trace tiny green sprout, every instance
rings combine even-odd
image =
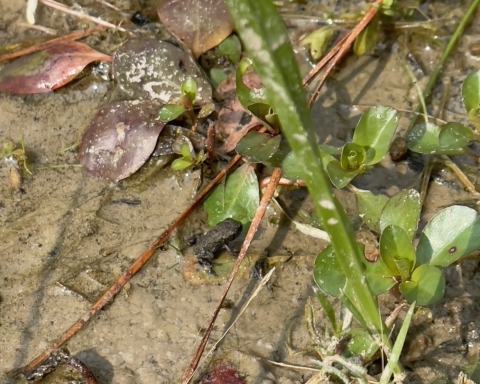
[[[197,96],[197,86],[196,81],[192,78],[188,78],[182,83],[181,88],[181,90],[183,94],[187,95],[191,102],[193,103],[195,100]]]
[[[171,167],[174,170],[183,170],[195,165],[199,164],[206,160],[207,156],[205,152],[202,149],[197,155],[195,152],[193,146],[191,142],[187,137],[183,136],[179,136],[175,142],[172,146],[173,150],[181,156],[173,161]]]
[[[19,166],[23,168],[25,172],[31,175],[31,171],[27,168],[27,158],[23,138],[23,134],[20,139],[18,148],[13,142],[9,141],[5,142],[2,149],[0,151],[0,158],[2,158],[8,163],[16,167]]]

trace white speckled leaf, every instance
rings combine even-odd
[[[113,72],[114,76],[124,90],[128,92],[133,98],[152,100],[157,100],[163,103],[176,103],[181,95],[181,84],[189,77],[194,79],[197,84],[197,96],[194,105],[204,105],[211,102],[212,88],[193,58],[179,48],[170,43],[153,39],[133,39],[126,42],[116,51],[113,60]]]

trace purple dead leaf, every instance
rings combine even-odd
[[[49,92],[64,85],[74,79],[90,62],[99,60],[111,62],[111,57],[95,50],[84,44],[76,42],[70,42],[63,44],[55,45],[45,50],[39,51],[22,57],[4,66],[0,71],[0,90],[16,94],[32,94]]]
[[[122,101],[107,105],[101,108],[90,123],[83,135],[79,149],[79,158],[84,169],[92,175],[112,181],[117,181],[125,178],[136,172],[147,160],[154,150],[159,135],[165,124],[156,119],[161,105],[146,101]]]

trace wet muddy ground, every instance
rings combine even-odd
[[[110,100],[115,84],[91,76],[50,94],[29,96],[0,95],[0,139],[18,142],[23,135],[33,174],[25,174],[20,192],[12,192],[9,186],[9,168],[2,160],[0,168],[0,383],[6,382],[6,372],[26,364],[43,350],[75,321],[168,224],[172,222],[191,201],[201,184],[201,171],[177,172],[166,170],[140,184],[140,178],[114,184],[93,178],[79,169],[75,146],[88,123],[99,108]],[[223,288],[219,285],[197,286],[185,281],[182,272],[184,257],[171,246],[159,251],[107,308],[68,343],[69,351],[83,361],[104,384],[178,383]],[[312,366],[313,352],[303,316],[306,299],[313,296],[312,264],[325,243],[298,232],[288,219],[279,220],[279,213],[272,206],[252,247],[252,255],[267,251],[272,256],[294,255],[287,263],[279,265],[267,287],[256,297],[208,361],[227,360],[243,374],[247,383],[302,383],[310,377],[311,372],[273,366],[267,360]],[[461,369],[475,359],[479,345],[480,307],[480,280],[475,259],[446,270],[447,286],[445,299],[431,308],[433,317],[415,316],[409,335],[405,364],[411,372],[413,383],[429,383],[439,377],[456,378]],[[417,97],[393,47],[389,45],[361,58],[349,58],[328,83],[313,111],[320,140],[338,144],[350,137],[357,118],[368,106],[382,104],[409,111],[416,106]],[[432,99],[432,113],[447,119],[467,121],[459,95],[461,82],[469,72],[480,68],[480,61],[467,50],[471,44],[480,41],[480,17],[478,13],[445,71]],[[414,160],[396,165],[387,158],[369,174],[356,178],[354,184],[358,187],[391,195],[404,188],[417,186],[419,172]],[[439,165],[435,167],[422,217],[426,221],[441,207],[470,200],[469,196],[451,173]],[[25,4],[21,1],[0,0],[0,45],[40,34],[17,25]],[[210,342],[216,342],[255,288],[257,280],[243,278],[236,281],[228,297],[231,305],[221,311]],[[419,81],[424,82],[441,53],[436,44],[399,34],[397,43],[412,52],[425,74]],[[42,7],[37,23],[64,30],[84,27],[81,22]],[[199,209],[177,234],[181,245],[187,237],[206,227],[204,214]],[[437,16],[458,20],[461,15],[455,2],[438,2]],[[122,36],[110,35],[105,39],[92,37],[86,41],[105,52],[122,41]],[[285,197],[285,205],[310,209],[304,192],[296,191]],[[156,1],[115,1],[128,14],[142,6],[154,8]],[[347,212],[353,214],[353,197],[343,191],[338,194],[346,204]],[[392,298],[382,301],[382,313],[387,314],[395,307]],[[443,45],[454,28],[447,22],[440,40]],[[476,169],[474,162],[460,157],[460,164]],[[317,321],[323,325],[321,308],[315,303]],[[333,2],[324,2],[322,11],[333,10]],[[410,116],[405,114],[399,125],[405,127]]]

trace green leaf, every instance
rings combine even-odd
[[[378,163],[388,153],[389,146],[396,129],[398,121],[398,112],[393,108],[382,106],[376,106],[367,110],[362,116],[355,129],[352,141],[353,142],[364,147],[366,151],[366,156],[365,165],[370,165]]]
[[[480,247],[480,220],[475,210],[464,206],[451,206],[437,213],[426,225],[420,237],[416,252],[417,260],[417,266],[425,264],[441,267],[445,267],[467,254],[475,250]]]
[[[377,15],[376,15],[364,29],[360,33],[356,38],[354,44],[353,48],[355,55],[359,56],[363,55],[372,49],[375,44],[377,40],[378,34],[378,23],[379,19]]]
[[[344,352],[343,351],[342,356],[356,358],[361,357],[363,361],[369,361],[375,354],[378,350],[379,346],[368,332],[368,331],[362,328],[351,328],[341,335],[345,336],[350,335],[351,339],[347,345]]]
[[[449,122],[441,128],[439,135],[439,143],[442,147],[447,148],[463,148],[467,146],[471,141],[475,140],[476,136],[472,129],[462,124],[453,122]]]
[[[384,230],[380,238],[380,257],[385,263],[387,265],[393,276],[400,276],[404,282],[408,277],[409,278],[415,264],[415,250],[411,242],[411,239],[402,227],[394,225],[389,225]]]
[[[328,25],[320,28],[308,34],[305,38],[300,41],[300,46],[310,45],[310,54],[313,60],[316,61],[320,60],[325,54],[329,43],[333,36],[334,30],[332,26]]]
[[[411,189],[409,190],[403,190],[394,196],[388,201],[383,209],[380,217],[379,224],[381,231],[385,230],[386,227],[393,224],[402,227],[412,241],[417,230],[421,207],[420,196],[417,190]]]
[[[356,204],[358,212],[367,226],[372,230],[378,233],[382,232],[381,231],[379,221],[381,213],[385,205],[389,199],[387,196],[381,195],[375,195],[371,192],[366,190],[361,190],[357,189],[353,192],[355,193]]]
[[[224,40],[217,46],[217,50],[219,54],[225,57],[234,64],[238,63],[240,61],[242,49],[241,43],[239,39],[236,35],[232,34]]]
[[[364,258],[365,272],[366,279],[369,286],[371,290],[374,295],[379,295],[387,291],[394,286],[397,282],[395,279],[395,274],[392,272],[381,258],[379,258],[374,262],[370,262]]]
[[[335,313],[335,311],[332,304],[328,298],[327,295],[322,292],[317,290],[316,295],[317,299],[319,302],[323,310],[326,317],[330,322],[330,323],[335,335],[337,335],[340,330],[339,324],[337,324]]]
[[[480,70],[469,74],[465,79],[462,86],[462,95],[465,107],[467,112],[480,107]]]
[[[301,167],[298,166],[299,162],[296,157],[294,153],[295,152],[290,152],[285,158],[282,163],[281,167],[283,176],[291,180],[299,180],[303,177],[303,173]]]
[[[479,131],[480,133],[480,106],[479,108],[475,108],[470,110],[468,113],[468,117],[471,122],[474,126],[478,133]]]
[[[215,109],[215,104],[211,103],[208,103],[201,108],[197,115],[197,118],[200,119],[205,118],[211,114]]]
[[[399,284],[399,289],[400,291],[407,301],[411,303],[416,302],[417,305],[424,306],[434,304],[443,298],[445,287],[445,279],[440,270],[436,267],[429,265],[422,265],[413,271],[410,281],[403,282]]]
[[[355,143],[348,143],[343,146],[340,158],[340,163],[343,170],[350,171],[355,171],[359,169],[363,164],[365,160],[366,156],[365,149],[361,146]]]
[[[197,96],[197,86],[196,81],[192,78],[190,77],[183,81],[183,82],[181,86],[181,92],[187,96],[193,104]]]
[[[439,135],[441,131],[440,127],[429,122],[428,124],[420,124],[413,127],[407,135],[406,138],[407,145],[409,149],[417,153],[433,155],[453,155],[465,153],[466,147],[458,145],[454,142],[443,146],[440,143]]]
[[[212,227],[227,218],[232,218],[245,224],[251,221],[259,204],[259,192],[258,181],[254,170],[252,164],[245,164],[228,176],[224,185],[219,185],[209,194],[204,203],[204,207],[208,215],[208,224]]]
[[[335,187],[340,189],[343,188],[349,184],[353,178],[359,174],[363,171],[363,166],[356,170],[348,171],[343,169],[339,161],[333,158],[332,160],[328,162],[326,169],[328,175],[332,183]]]
[[[194,164],[194,160],[190,159],[186,159],[182,157],[183,158],[178,158],[173,161],[171,165],[171,168],[174,170],[178,171],[183,170],[188,168]]]
[[[243,77],[248,69],[253,65],[251,59],[243,59],[240,63],[237,69],[236,74],[236,90],[237,96],[239,100],[243,107],[247,109],[253,104],[259,103],[264,104],[268,104],[267,99],[265,88],[251,89],[246,86],[243,81]]]
[[[237,153],[243,156],[248,157],[250,162],[259,162],[268,161],[275,153],[278,149],[281,141],[281,136],[272,137],[269,134],[252,131],[243,137],[237,144],[236,149]]]
[[[331,296],[338,298],[341,296],[346,283],[346,278],[335,256],[335,252],[332,245],[329,245],[322,250],[315,260],[313,276],[315,282],[320,289]]]
[[[188,110],[184,107],[180,105],[172,104],[167,104],[160,109],[158,116],[158,120],[165,123],[176,119]]]
[[[262,163],[268,166],[273,167],[281,167],[281,166],[286,158],[291,153],[291,149],[286,141],[282,138],[280,142],[279,146],[275,153],[269,158],[265,160],[262,161]]]

